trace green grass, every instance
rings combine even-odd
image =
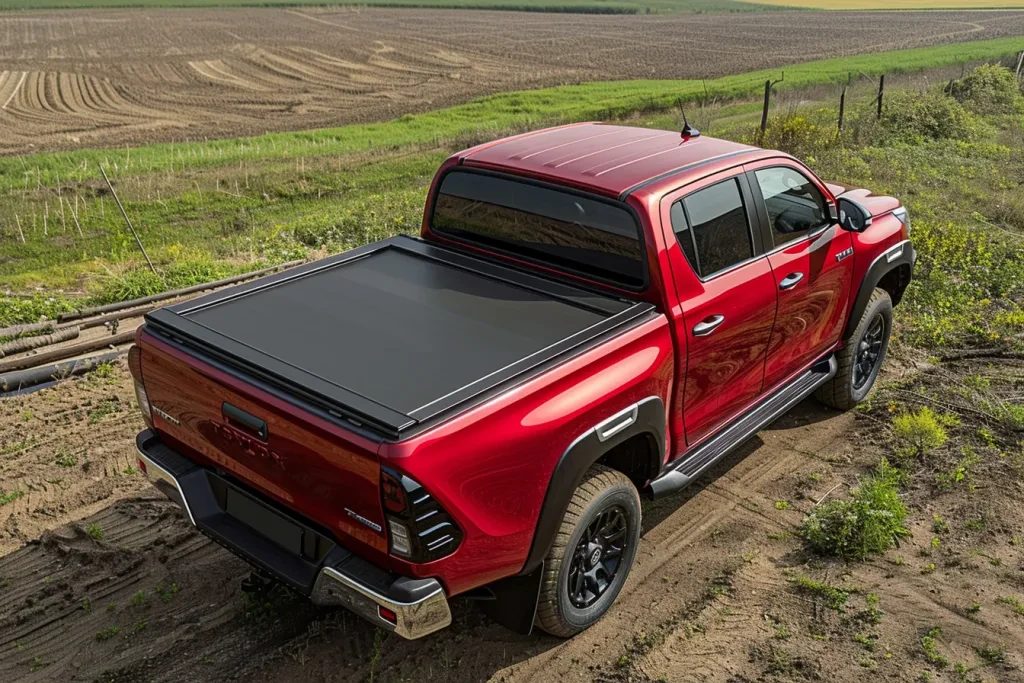
[[[86,301],[105,304],[288,260],[342,250],[399,233],[417,233],[427,186],[437,165],[452,151],[503,135],[571,121],[609,119],[670,128],[677,126],[676,99],[684,101],[692,118],[701,116],[700,102],[712,100],[718,117],[707,133],[743,139],[756,123],[764,78],[779,75],[773,70],[703,81],[633,81],[589,84],[495,95],[450,108],[381,123],[226,140],[0,158],[0,289],[15,293],[0,296],[0,325],[51,318]],[[974,156],[966,166],[971,174],[1009,161],[1009,148],[959,143],[954,156],[944,140],[932,147],[871,148],[871,140],[852,140],[861,151],[841,155],[843,166],[810,149],[812,165],[826,177],[910,196],[958,177],[966,153]],[[785,68],[783,91],[845,82],[849,74],[912,71],[1000,57],[1020,48],[1020,40],[1008,39],[818,61]],[[160,272],[159,279],[149,272],[99,176],[96,165],[103,162]],[[914,229],[939,250],[946,248],[948,228],[939,223]],[[913,175],[931,171],[940,145],[943,167],[923,185]],[[939,196],[945,209],[958,192],[946,187]],[[977,263],[979,278],[992,270],[987,262]],[[81,235],[69,214],[77,204]],[[66,216],[61,220],[57,200],[58,187]],[[871,83],[863,83],[864,97],[870,97]],[[1013,197],[1010,179],[1002,193]],[[42,216],[48,215],[48,229],[44,235]],[[964,195],[963,206],[977,202]],[[912,203],[912,215],[923,213]]]
[[[738,12],[762,12],[783,9],[800,9],[777,4],[764,4],[739,0],[0,0],[0,10],[112,8],[186,8],[209,7],[282,7],[305,6],[351,6],[464,9],[603,14]]]

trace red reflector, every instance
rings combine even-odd
[[[144,460],[138,457],[137,461],[139,468],[143,473],[147,473],[147,469],[146,464]]]
[[[138,382],[142,382],[142,372],[141,351],[138,346],[134,345],[129,349],[128,356],[128,363],[130,372],[133,378]]]
[[[396,613],[389,609],[379,606],[379,614],[381,618],[393,624],[397,624],[397,617]]]
[[[386,509],[392,512],[403,513],[407,507],[407,503],[404,489],[398,479],[386,472],[381,471],[381,486],[383,502]]]

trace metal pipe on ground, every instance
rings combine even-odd
[[[83,330],[89,329],[105,325],[109,323],[135,317],[139,317],[160,307],[160,303],[127,310],[120,311],[97,317],[63,324],[57,328],[62,329],[76,326]]]
[[[134,330],[76,345],[19,358],[0,361],[0,374],[28,368],[33,368],[112,346],[116,346],[132,342],[135,334]]]
[[[0,344],[0,358],[34,349],[75,339],[79,336],[80,330],[78,326],[74,326],[56,330],[53,334],[24,337]]]
[[[28,324],[16,325],[4,328],[0,328],[0,338],[16,338],[27,335],[51,333],[55,330],[57,324],[53,321],[48,321],[44,322]]]
[[[12,392],[17,392],[29,387],[58,380],[92,371],[100,365],[114,361],[127,351],[120,350],[60,363],[0,374],[0,395]]]
[[[89,308],[69,313],[58,315],[58,321],[65,322],[139,306],[180,296],[237,283],[241,281],[258,277],[276,271],[302,264],[304,260],[297,260],[267,268],[210,282],[127,301]]]

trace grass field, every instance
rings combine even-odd
[[[778,78],[779,71],[766,71],[705,81],[638,81],[590,84],[494,95],[459,106],[381,123],[238,139],[0,158],[0,287],[22,296],[0,297],[0,323],[37,317],[41,308],[69,306],[68,297],[87,296],[104,303],[204,280],[264,263],[288,260],[325,249],[335,251],[393,234],[417,231],[425,188],[437,164],[451,151],[509,133],[572,121],[653,116],[674,111],[677,101],[686,102],[691,115],[697,115],[699,103],[738,101],[728,115],[756,116],[757,103],[742,98],[756,97],[767,78]],[[1010,55],[1021,46],[1019,40],[1007,39],[811,62],[786,68],[780,91],[846,82],[850,75],[873,75],[934,68]],[[162,282],[140,268],[136,248],[98,174],[97,164],[104,164],[164,276]],[[24,299],[34,291],[45,291],[48,296]]]
[[[1024,7],[1022,0],[749,0],[754,3],[766,6],[792,8],[796,7],[810,9],[841,10],[917,10],[940,9],[1007,9]]]

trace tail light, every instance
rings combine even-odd
[[[462,539],[462,532],[448,512],[417,482],[409,477],[393,471],[381,469],[382,502],[386,513],[389,539],[389,552],[396,557],[401,557],[417,563],[429,562],[449,555],[456,550]]]
[[[129,370],[133,378],[135,394],[139,408],[148,427],[153,428],[152,410],[142,379],[141,351],[137,345],[133,345],[130,349],[128,355]]]

